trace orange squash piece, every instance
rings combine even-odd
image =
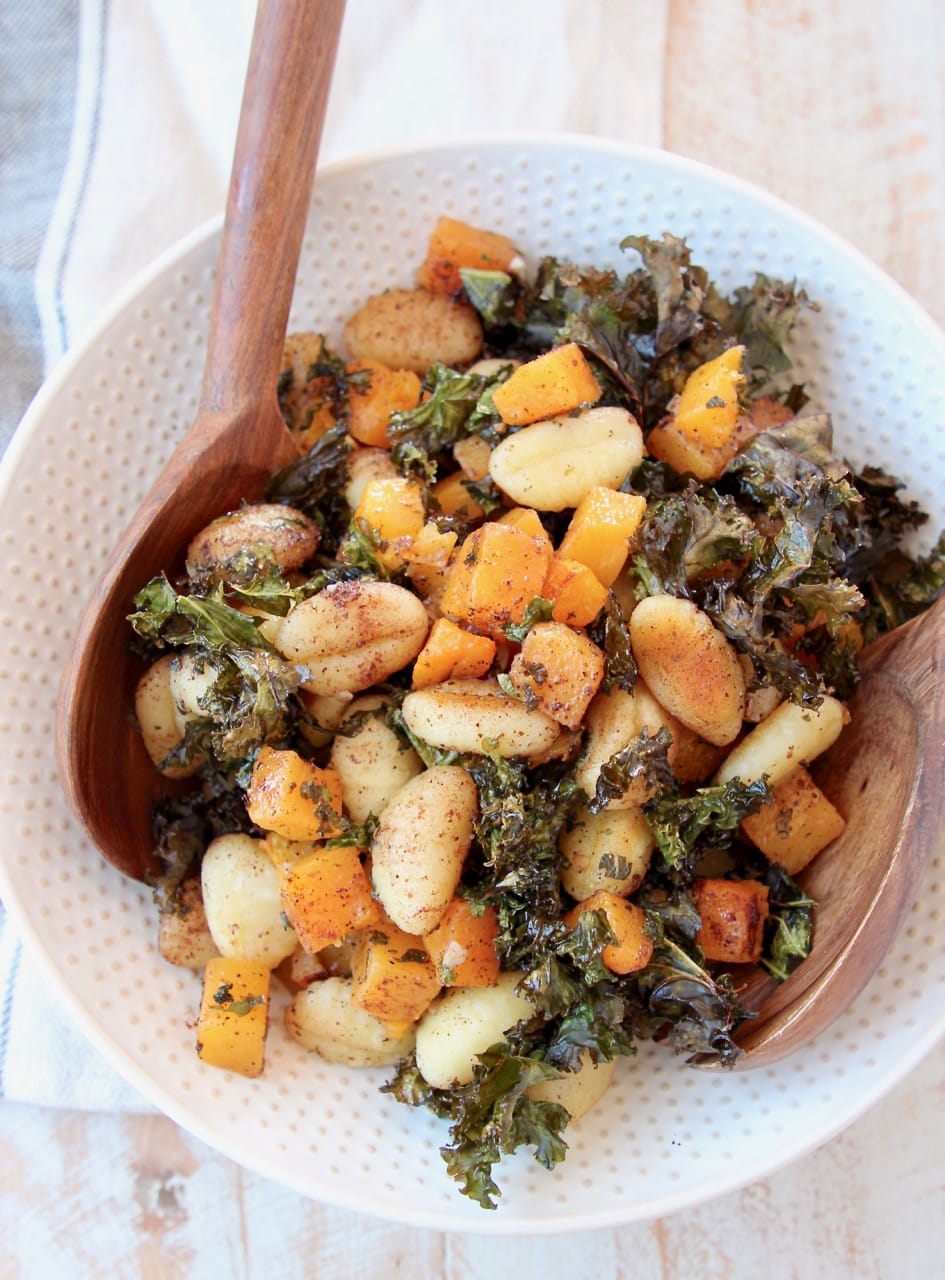
[[[843,833],[846,825],[845,820],[815,782],[804,766],[800,766],[773,790],[771,800],[741,822],[742,830],[769,860],[781,866],[792,876],[796,875],[824,848]]]
[[[444,216],[439,218],[429,241],[426,255],[417,273],[417,284],[429,291],[453,296],[463,288],[460,268],[466,268],[496,271],[508,271],[519,254],[513,242],[505,236],[495,232],[480,229],[454,218]]]
[[[450,679],[479,678],[487,674],[495,657],[496,645],[493,639],[468,632],[446,618],[437,618],[425,643],[414,664],[412,687],[418,689]]]
[[[645,914],[641,908],[621,897],[606,890],[599,890],[578,904],[564,916],[564,922],[570,930],[576,928],[581,915],[586,912],[601,911],[605,916],[609,927],[617,941],[603,946],[601,957],[602,963],[614,973],[627,974],[643,968],[648,964],[654,949],[652,940],[645,933]]]
[[[306,841],[323,839],[340,834],[339,818],[342,813],[342,790],[340,777],[333,769],[319,767],[305,760],[294,751],[263,746],[258,752],[246,796],[246,807],[250,818],[259,827],[294,841]]]
[[[470,521],[481,519],[485,514],[484,509],[471,494],[465,482],[470,478],[461,470],[457,470],[432,485],[432,493],[443,515],[458,516]]]
[[[497,639],[504,637],[504,628],[510,624],[522,622],[527,606],[541,591],[553,553],[550,541],[533,537],[522,530],[499,522],[488,522],[468,535],[458,550],[449,570],[440,605],[442,614],[458,624]]]
[[[558,549],[558,555],[565,560],[575,560],[589,568],[604,587],[611,587],[623,569],[630,551],[629,539],[633,537],[641,521],[646,505],[645,497],[596,486],[581,501],[575,511]]]
[[[498,522],[516,528],[520,529],[534,537],[544,540],[549,537],[537,512],[531,507],[516,506],[506,511],[498,518]]]
[[[700,442],[711,448],[726,444],[734,433],[740,412],[738,397],[745,380],[741,370],[744,347],[736,346],[723,351],[720,355],[698,367],[688,378],[679,397],[674,416],[674,425],[684,438]]]
[[[494,389],[493,404],[505,423],[515,426],[523,426],[575,410],[581,406],[596,403],[603,392],[580,347],[574,343],[569,343],[541,355],[517,367],[504,383]]]
[[[552,561],[541,593],[543,597],[553,602],[552,620],[579,629],[587,626],[594,620],[606,602],[609,590],[598,579],[592,569],[576,560],[556,555]]]
[[[401,1032],[418,1019],[429,1006],[442,987],[441,980],[421,938],[406,933],[385,919],[376,926],[361,933],[356,942],[352,959],[352,1003],[380,1020],[393,1029],[400,1028]]]
[[[475,434],[462,438],[455,443],[452,450],[454,460],[462,470],[467,479],[474,481],[481,481],[488,475],[491,453],[491,445],[482,437]]]
[[[348,934],[373,924],[380,919],[380,908],[372,896],[370,882],[357,848],[349,845],[330,849],[320,848],[313,850],[285,867],[281,877],[281,899],[284,912],[305,950],[312,953],[339,942]]]
[[[691,474],[702,480],[718,478],[742,444],[757,433],[758,427],[740,409],[739,392],[745,381],[741,371],[744,347],[731,347],[694,370],[687,380],[670,416],[651,431],[647,439],[647,448],[652,455],[682,474]]]
[[[722,878],[704,878],[693,883],[692,895],[702,923],[695,939],[707,960],[733,964],[758,962],[762,950],[764,926],[769,914],[767,886],[752,880],[735,881]]]
[[[197,1026],[197,1053],[203,1062],[253,1078],[263,1073],[264,1047],[268,1021],[270,973],[267,965],[238,958],[217,956],[209,960],[205,968],[201,1003]]]
[[[453,898],[436,928],[424,937],[424,943],[444,985],[454,987],[487,987],[495,985],[499,975],[500,963],[495,944],[499,931],[498,918],[493,907],[486,907],[478,916],[466,900]]]
[[[442,591],[451,557],[458,540],[456,531],[440,531],[434,522],[427,521],[415,539],[400,552],[407,567],[406,571],[416,591],[427,600]]]
[[[392,571],[402,567],[404,560],[403,552],[422,529],[425,518],[422,489],[416,481],[397,476],[369,480],[352,517],[354,525],[363,524],[381,544],[376,551],[377,557],[386,568]]]
[[[604,654],[586,635],[560,623],[552,621],[539,623],[531,627],[524,639],[520,653],[514,659],[509,670],[509,678],[518,691],[547,715],[570,730],[579,728],[591,701],[600,686],[604,673]]]
[[[346,366],[346,372],[350,375],[368,374],[369,378],[355,376],[350,389],[348,433],[361,444],[373,447],[390,448],[391,442],[388,432],[389,419],[394,412],[412,410],[420,403],[421,381],[417,374],[410,370],[395,370],[377,361],[362,360],[353,362]]]
[[[690,474],[701,480],[718,479],[740,448],[757,433],[755,426],[748,417],[742,417],[730,438],[723,445],[711,446],[697,439],[690,439],[682,435],[671,419],[654,427],[647,437],[647,449],[652,456],[668,465],[681,475]]]

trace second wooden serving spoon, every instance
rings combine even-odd
[[[190,538],[219,514],[261,496],[269,477],[299,454],[279,412],[276,393],[282,353],[345,0],[261,0],[257,11],[233,163],[215,285],[206,361],[198,414],[142,504],[107,563],[74,640],[60,688],[57,728],[58,768],[69,803],[104,856],[127,875],[143,880],[152,863],[151,811],[160,791],[166,789],[143,749],[140,737],[126,712],[137,676],[127,644],[127,618],[134,594],[155,574],[179,564]]]
[[[931,860],[945,848],[945,602],[943,598],[931,610],[879,639],[862,656],[862,679],[850,703],[852,719],[833,748],[818,763],[817,772],[848,823],[843,835],[817,857],[797,880],[816,905],[814,946],[811,954],[780,986],[759,968],[740,982],[742,1002],[758,1012],[735,1037],[745,1052],[735,1067],[752,1068],[768,1065],[794,1052],[834,1022],[860,994],[879,967],[912,908]]]

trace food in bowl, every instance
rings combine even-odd
[[[943,585],[941,546],[917,563],[902,550],[902,537],[924,518],[883,472],[852,470],[832,456],[829,418],[807,413],[783,346],[805,295],[764,276],[722,298],[677,238],[625,240],[640,263],[623,275],[546,258],[531,275],[510,240],[445,218],[436,227],[416,285],[369,298],[345,327],[346,360],[313,333],[290,338],[279,396],[301,457],[273,480],[266,502],[224,514],[191,542],[183,579],[158,578],[140,591],[131,623],[152,660],[138,690],[137,717],[153,760],[170,779],[195,779],[192,791],[170,795],[156,815],[162,953],[206,973],[197,1039],[204,1060],[253,1076],[262,1071],[271,973],[291,987],[287,1029],[303,1046],[337,1063],[397,1066],[388,1090],[451,1121],[445,1160],[463,1190],[486,1207],[494,1204],[493,1166],[503,1152],[528,1144],[548,1166],[564,1156],[563,1129],[605,1093],[615,1060],[654,1036],[695,1060],[731,1064],[738,1053],[740,967],[760,963],[782,978],[810,951],[815,909],[793,878],[845,825],[808,765],[841,733],[861,645],[929,604]]]

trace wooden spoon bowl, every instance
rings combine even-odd
[[[279,369],[344,5],[343,0],[306,0],[302,3],[260,0],[254,31],[232,170],[212,306],[208,348],[198,414],[123,535],[106,566],[86,610],[61,680],[57,725],[57,754],[60,774],[69,803],[106,859],[131,877],[144,880],[152,866],[151,809],[166,784],[156,773],[126,712],[138,673],[127,643],[127,618],[134,594],[155,574],[180,564],[188,541],[212,518],[262,494],[270,475],[298,455],[275,398]]]
[[[745,1024],[737,1038],[745,1054],[735,1065],[742,1069],[768,1065],[792,1053],[828,1027],[856,999],[880,965],[914,904],[931,858],[945,847],[945,806],[942,795],[945,752],[945,598],[931,610],[877,641],[862,655],[863,678],[850,704],[852,720],[835,746],[818,763],[817,775],[825,780],[832,800],[848,820],[844,833],[797,878],[802,888],[816,903],[814,947],[811,954],[782,985],[760,968],[747,975],[741,998],[759,1016]]]

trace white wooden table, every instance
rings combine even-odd
[[[881,1103],[827,1146],[760,1182],[697,1209],[620,1229],[544,1239],[494,1239],[410,1229],[312,1203],[232,1164],[161,1117],[85,1114],[0,1103],[0,1275],[35,1277],[320,1277],[513,1277],[564,1276],[699,1278],[755,1276],[875,1280],[945,1275],[945,1047],[939,1047]],[[659,24],[663,145],[756,182],[821,219],[881,264],[945,325],[945,9],[940,0],[819,0],[627,0],[635,18]],[[633,29],[617,0],[606,0],[616,41]],[[591,106],[575,127],[598,128]],[[596,52],[620,59],[620,44]],[[627,95],[647,88],[627,82]]]

